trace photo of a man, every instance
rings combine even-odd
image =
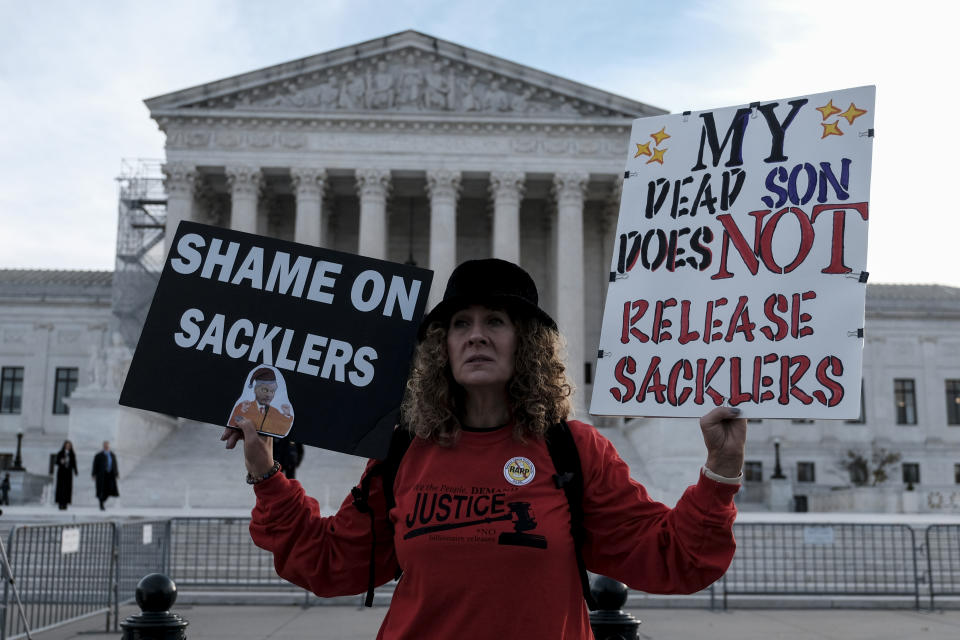
[[[278,370],[268,365],[258,365],[249,373],[241,396],[234,405],[227,425],[242,428],[244,420],[251,422],[259,432],[284,438],[293,427],[294,415],[293,408],[287,396],[286,386],[282,376]]]

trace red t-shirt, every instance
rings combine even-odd
[[[492,432],[463,432],[455,446],[446,448],[415,438],[401,464],[395,482],[396,507],[383,519],[384,502],[379,479],[371,481],[370,502],[375,514],[377,585],[391,580],[399,563],[404,569],[378,639],[417,638],[498,639],[504,637],[585,639],[592,637],[575,561],[566,497],[553,481],[554,469],[544,441],[520,443],[507,426]],[[672,510],[650,499],[642,486],[629,478],[629,470],[610,442],[589,425],[570,420],[584,475],[584,523],[588,534],[583,552],[588,570],[621,580],[636,589],[654,593],[691,593],[706,587],[722,575],[733,557],[734,485],[720,484],[701,476]],[[250,528],[255,544],[273,552],[278,575],[321,596],[356,594],[366,591],[371,544],[371,517],[356,510],[348,496],[336,515],[322,519],[316,501],[306,496],[298,483],[279,475],[255,486],[257,497]]]

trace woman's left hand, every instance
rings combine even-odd
[[[706,466],[711,471],[721,476],[733,478],[740,476],[743,464],[746,434],[746,419],[738,417],[740,413],[739,409],[727,407],[717,407],[704,416],[700,418],[700,425],[705,444],[708,452]]]

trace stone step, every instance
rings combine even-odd
[[[222,427],[183,419],[177,430],[165,439],[148,455],[138,459],[120,458],[119,464],[122,474],[119,484],[120,497],[107,503],[126,508],[252,508],[254,501],[253,492],[246,482],[241,449],[226,452],[219,438]],[[334,512],[359,480],[366,462],[363,458],[306,446],[303,462],[295,474],[308,494],[316,499],[324,513]],[[631,470],[631,475],[643,484],[647,480],[642,459],[630,441],[617,426],[599,429],[614,445]],[[93,506],[97,504],[90,476],[81,475],[75,482],[73,506]]]
[[[253,490],[245,481],[246,473],[241,449],[226,452],[219,438],[223,428],[193,421],[182,421],[178,429],[157,446],[151,454],[145,457],[121,479],[118,505],[124,507],[252,508],[254,502]],[[297,471],[297,478],[304,486],[308,494],[315,497],[325,513],[334,512],[360,477],[366,461],[359,457],[307,447],[303,462]]]

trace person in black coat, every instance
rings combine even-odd
[[[99,501],[100,509],[104,511],[104,503],[110,497],[119,496],[117,484],[118,471],[116,455],[110,450],[108,441],[104,441],[102,450],[94,456],[92,474],[96,484],[96,494]]]
[[[56,477],[55,500],[60,510],[65,510],[72,500],[72,494],[73,476],[78,475],[78,471],[76,463],[76,458],[71,441],[65,440],[60,450],[56,455]]]
[[[284,473],[288,479],[294,479],[297,468],[302,461],[304,454],[304,448],[302,444],[285,439],[277,439],[274,444],[274,453],[276,461],[280,463]]]

